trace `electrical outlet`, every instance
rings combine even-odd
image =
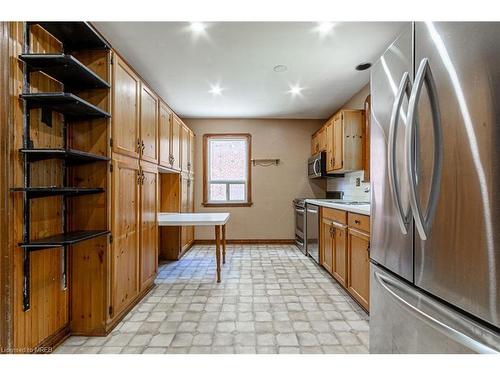
[[[358,187],[360,186],[361,181],[360,177],[357,177],[355,181],[355,186]]]

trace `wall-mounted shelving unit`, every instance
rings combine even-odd
[[[110,113],[71,92],[77,90],[80,96],[82,90],[109,89],[111,85],[75,57],[80,52],[88,50],[110,50],[109,46],[99,34],[86,22],[25,22],[23,53],[18,58],[24,62],[24,81],[22,94],[24,118],[23,123],[23,147],[19,150],[23,158],[24,186],[12,188],[12,192],[23,193],[23,240],[18,244],[24,250],[23,267],[23,311],[30,309],[30,253],[34,251],[62,247],[62,287],[67,289],[67,252],[70,245],[101,236],[109,235],[110,231],[106,229],[82,230],[68,230],[68,205],[65,198],[85,195],[105,193],[105,188],[99,187],[67,186],[69,181],[67,168],[89,163],[106,162],[104,166],[107,171],[109,157],[71,148],[68,144],[68,128],[74,121],[110,118]],[[62,196],[61,217],[63,232],[31,240],[30,229],[30,203],[32,199],[46,198],[52,196]],[[41,109],[41,121],[51,128],[53,111],[62,115],[62,133],[63,145],[59,148],[44,148],[36,147],[31,139],[30,124],[30,112],[34,109]],[[31,173],[37,168],[35,163],[51,159],[60,160],[62,164],[61,177],[64,186],[31,186]],[[30,27],[36,24],[43,28],[61,43],[61,53],[50,53],[46,54],[32,53],[30,43]],[[31,92],[30,75],[34,72],[41,72],[60,83],[62,90],[57,92]]]

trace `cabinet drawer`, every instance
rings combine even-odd
[[[330,208],[324,207],[322,207],[322,214],[323,218],[324,218],[343,224],[347,224],[347,212],[345,211]]]
[[[369,233],[370,231],[370,217],[365,215],[358,214],[349,212],[348,215],[348,226],[353,228],[357,228],[358,229]]]

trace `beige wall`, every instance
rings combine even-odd
[[[294,214],[291,201],[298,197],[325,197],[325,181],[311,181],[307,178],[306,161],[310,154],[310,135],[322,125],[323,120],[240,119],[182,119],[193,130],[196,136],[195,163],[195,211],[222,212],[231,212],[231,217],[227,227],[227,239],[294,239]],[[252,166],[252,194],[253,206],[232,208],[205,208],[201,206],[203,185],[202,146],[204,133],[250,133],[252,137],[252,158],[281,158],[280,166]],[[195,239],[214,239],[213,228],[198,227],[195,231]]]

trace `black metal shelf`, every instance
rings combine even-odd
[[[29,199],[41,198],[45,197],[56,196],[76,196],[94,194],[103,193],[105,190],[102,188],[91,188],[69,187],[59,187],[52,186],[48,187],[26,187],[12,188],[11,191],[16,192],[26,192]]]
[[[65,51],[70,51],[90,49],[110,49],[110,47],[107,43],[94,29],[88,22],[31,22],[31,24],[37,24],[39,25],[51,34],[63,44]]]
[[[68,245],[73,245],[77,243],[97,237],[110,234],[110,230],[85,230],[83,231],[75,231],[63,233],[31,241],[27,243],[20,243],[19,246],[28,250],[31,251],[41,250],[50,248],[67,246]]]
[[[23,149],[18,150],[26,157],[29,162],[33,162],[50,159],[58,159],[65,160],[68,165],[75,165],[103,161],[110,161],[108,157],[68,148],[67,149],[61,148],[53,149],[43,148]]]
[[[30,108],[39,108],[39,107],[52,110],[60,113],[70,118],[76,119],[97,118],[105,117],[106,118],[110,117],[109,113],[86,101],[71,93],[57,92],[53,92],[49,93],[26,93],[21,95],[21,98],[27,101]]]
[[[99,88],[110,88],[109,82],[107,82],[71,55],[65,54],[20,54],[19,59],[25,62],[29,66],[32,71],[40,71],[52,77],[65,85],[65,91],[79,90]]]

